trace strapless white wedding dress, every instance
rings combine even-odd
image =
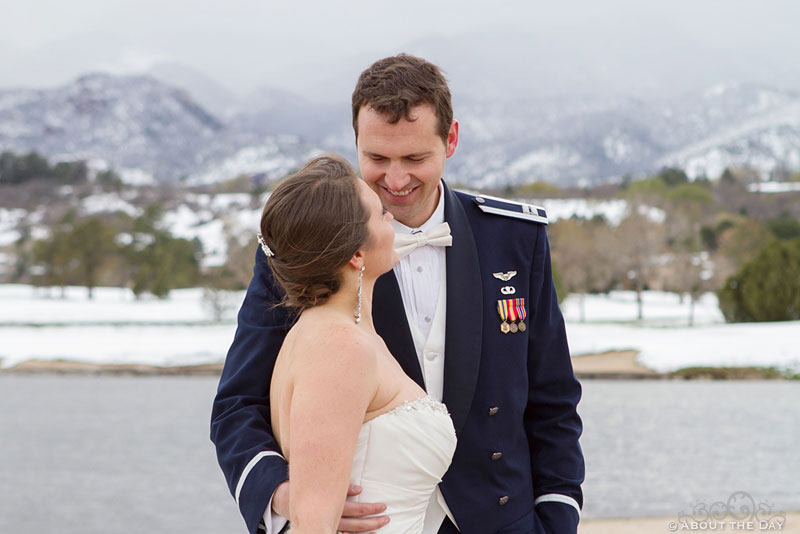
[[[456,446],[456,437],[452,421],[445,406],[429,395],[406,403],[363,424],[357,441],[350,481],[362,487],[363,492],[349,500],[361,502],[378,502],[387,504],[387,509],[382,515],[390,516],[390,522],[379,530],[379,534],[418,534],[422,532],[426,509],[433,493],[449,466]]]

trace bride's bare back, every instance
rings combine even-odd
[[[312,434],[302,433],[304,443],[317,439],[355,441],[360,425],[409,401],[424,395],[425,391],[409,378],[389,352],[382,339],[371,329],[347,319],[323,307],[306,309],[286,337],[277,359],[270,386],[271,421],[274,434],[288,462],[292,453],[291,434],[297,424],[318,429]],[[320,424],[328,429],[330,435],[320,436]],[[350,426],[356,426],[354,434]]]

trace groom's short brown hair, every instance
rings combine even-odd
[[[453,117],[450,91],[446,80],[439,67],[422,58],[402,53],[398,55],[378,60],[361,73],[352,95],[352,117],[356,140],[358,136],[358,115],[362,107],[367,106],[384,116],[393,124],[404,118],[412,120],[409,114],[412,108],[422,104],[432,105],[437,118],[437,132],[446,144]]]

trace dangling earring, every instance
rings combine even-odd
[[[357,305],[356,310],[354,315],[356,324],[359,324],[361,321],[362,297],[362,283],[363,273],[366,267],[362,265],[362,266],[359,272],[359,277],[357,297]]]

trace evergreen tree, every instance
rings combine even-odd
[[[51,175],[51,170],[47,160],[35,152],[30,152],[29,154],[17,159],[15,172],[17,183],[37,178],[44,178]]]
[[[46,239],[37,241],[33,245],[33,260],[35,264],[34,275],[32,282],[36,285],[47,287],[60,287],[62,298],[64,294],[64,288],[69,283],[71,271],[73,267],[71,249],[71,234],[74,221],[74,212],[69,212],[55,223],[50,229],[50,237]]]
[[[726,167],[720,177],[720,182],[726,185],[736,185],[737,181],[733,173],[730,168]]]
[[[48,175],[51,175],[58,181],[65,184],[77,184],[85,182],[88,177],[88,168],[85,162],[81,161],[75,162],[61,162],[56,164]]]
[[[124,184],[121,178],[112,170],[98,172],[95,178],[96,182],[105,190],[114,191],[120,191]]]
[[[766,225],[768,230],[774,234],[779,239],[788,240],[800,237],[800,220],[793,218],[788,212],[783,212],[779,216],[767,221]]]
[[[136,261],[138,268],[133,281],[133,290],[137,297],[146,291],[151,293],[160,298],[167,298],[172,289],[196,286],[199,276],[199,264],[195,243],[184,239],[174,238],[166,232],[158,232],[154,237],[153,241],[136,254]]]
[[[119,248],[115,240],[117,233],[115,228],[99,218],[89,218],[76,223],[69,239],[69,252],[74,264],[73,279],[76,283],[87,287],[89,300],[93,298],[93,290],[97,286],[105,266],[117,255]]]
[[[743,267],[741,271],[727,280],[724,287],[717,292],[719,299],[720,308],[728,322],[777,321],[796,320],[800,319],[800,238],[789,241],[774,241],[765,246],[757,256]]]
[[[167,298],[172,289],[196,286],[199,280],[199,258],[202,252],[199,240],[190,241],[174,237],[166,230],[162,228],[161,220],[164,210],[159,204],[150,204],[145,210],[144,214],[135,220],[133,226],[133,242],[126,248],[128,261],[132,264],[132,289],[137,298],[145,292],[150,292],[160,298]]]
[[[85,161],[79,161],[61,162],[51,167],[48,161],[36,152],[31,152],[26,155],[18,156],[11,152],[5,150],[0,156],[0,184],[8,184],[15,185],[38,179],[52,181],[63,184],[78,184],[86,182],[88,177],[88,167]]]
[[[682,169],[678,168],[665,168],[657,175],[663,182],[669,186],[674,186],[688,183],[688,177]]]
[[[23,224],[18,227],[20,237],[14,242],[14,254],[15,260],[13,269],[10,279],[11,283],[23,283],[27,282],[26,278],[34,262],[33,249],[33,241],[31,235],[31,227],[27,224]]]
[[[16,159],[13,153],[4,150],[0,156],[0,184],[11,184],[15,183],[15,163]]]

